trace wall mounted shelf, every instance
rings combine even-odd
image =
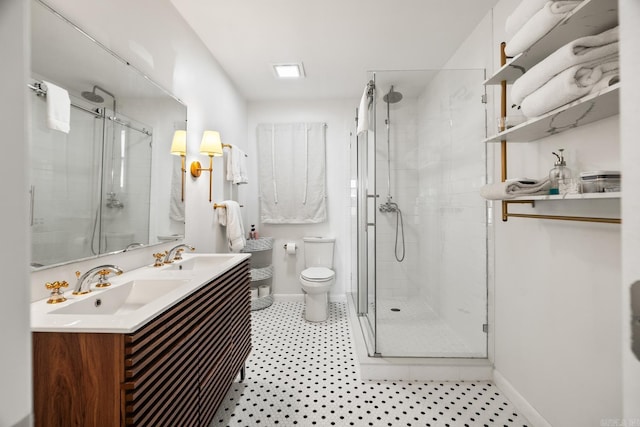
[[[617,0],[589,0],[583,2],[569,14],[544,37],[533,45],[526,51],[516,56],[509,62],[504,65],[491,77],[485,81],[484,85],[498,85],[503,81],[512,83],[529,69],[560,47],[577,38],[598,33],[617,25],[617,14],[618,10]]]
[[[620,82],[599,92],[582,98],[566,105],[501,132],[484,140],[485,143],[508,141],[509,142],[530,142],[612,116],[619,114],[619,100]]]
[[[506,200],[508,201],[519,201],[523,200],[546,201],[576,200],[583,200],[606,199],[621,199],[621,192],[606,192],[604,193],[583,193],[575,194],[553,195],[540,195],[524,197],[518,197],[511,199]]]
[[[485,85],[501,85],[500,104],[500,117],[507,117],[507,84],[512,83],[529,69],[560,47],[577,38],[600,33],[617,25],[617,0],[585,0],[544,36],[524,52],[516,56],[508,64],[505,52],[506,42],[500,44],[500,69],[491,77],[484,82]],[[530,142],[619,114],[619,83],[596,93],[589,95],[511,128],[501,128],[499,133],[484,140],[483,143],[501,142],[501,182],[507,181],[507,142]],[[588,193],[553,196],[549,195],[515,198],[502,201],[502,220],[506,222],[511,217],[608,223],[621,224],[620,218],[533,214],[509,212],[509,204],[530,204],[535,207],[535,201],[557,201],[568,200],[621,199],[620,193]]]

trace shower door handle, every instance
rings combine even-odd
[[[381,197],[377,194],[373,195],[367,195],[368,198],[377,198]]]

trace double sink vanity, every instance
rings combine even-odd
[[[34,413],[36,426],[145,426],[209,426],[216,410],[238,373],[244,374],[244,364],[251,347],[249,254],[185,254],[182,260],[159,267],[149,265],[108,278],[111,285],[82,295],[73,295],[71,291],[65,293],[66,301],[53,305],[44,300],[31,303],[31,315],[33,338]]]

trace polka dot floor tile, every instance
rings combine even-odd
[[[252,352],[246,364],[246,381],[234,383],[218,410],[211,426],[268,426],[376,426],[489,427],[524,427],[529,425],[527,421],[490,381],[431,382],[427,381],[361,381],[352,343],[346,303],[331,303],[327,322],[313,323],[304,320],[304,304],[299,302],[277,302],[263,310],[252,312]]]

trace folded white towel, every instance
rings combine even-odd
[[[47,126],[51,129],[60,131],[68,134],[70,130],[70,99],[68,91],[56,85],[46,81],[42,82],[46,86],[47,116]]]
[[[244,184],[248,183],[248,177],[245,152],[236,146],[232,144],[230,149],[227,149],[226,174],[226,179],[234,184]]]
[[[361,99],[358,110],[358,116],[357,133],[358,135],[365,132],[369,129],[369,123],[368,100],[368,94],[369,84],[365,85],[363,94]]]
[[[581,37],[561,47],[527,71],[512,84],[510,96],[513,104],[519,105],[524,98],[543,85],[557,74],[572,66],[597,61],[602,61],[602,59],[618,53],[618,45],[619,35],[618,26],[596,35]]]
[[[550,186],[550,182],[548,177],[538,180],[530,180],[525,178],[518,180],[510,180],[503,182],[484,185],[480,190],[480,195],[484,198],[490,200],[500,200],[509,199],[520,196],[546,194],[548,194]]]
[[[216,209],[217,213],[218,221],[220,225],[226,226],[226,235],[230,252],[238,252],[245,247],[246,243],[245,233],[241,215],[240,205],[234,201],[229,200],[219,203],[226,207]]]
[[[532,17],[527,21],[507,43],[505,49],[506,56],[515,56],[525,51],[545,35],[563,19],[577,6],[582,2],[580,1],[549,1]]]
[[[576,100],[590,93],[596,87],[601,88],[607,82],[615,81],[619,73],[619,62],[617,56],[613,56],[603,63],[595,64],[582,64],[571,67],[555,76],[540,88],[529,95],[521,102],[521,112],[527,117],[535,117]]]
[[[538,12],[542,9],[549,0],[522,0],[514,10],[507,18],[505,22],[505,32],[506,40],[510,40],[522,26]]]

